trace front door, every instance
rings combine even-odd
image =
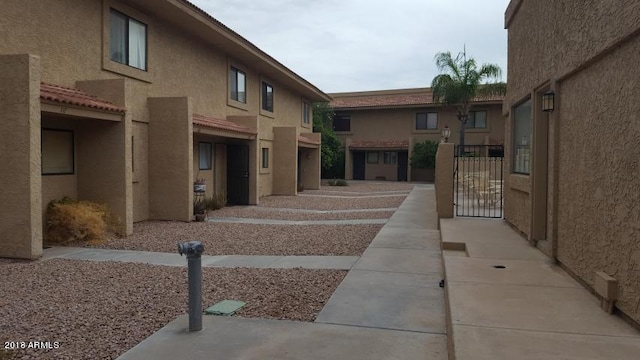
[[[246,145],[227,145],[227,200],[228,204],[245,205],[249,204],[249,147]]]
[[[364,180],[365,178],[365,152],[361,151],[356,151],[358,152],[353,152],[353,179],[356,180]]]
[[[406,151],[402,151],[398,153],[397,181],[407,181],[408,179],[407,172],[408,174],[408,152]]]

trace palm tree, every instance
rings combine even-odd
[[[506,84],[499,81],[502,72],[499,66],[495,64],[484,64],[478,69],[475,59],[466,57],[466,51],[462,51],[454,59],[450,52],[439,52],[434,58],[437,68],[441,73],[432,80],[432,96],[434,102],[447,106],[455,106],[457,110],[457,117],[460,122],[460,138],[459,145],[464,146],[465,129],[469,115],[470,103],[478,97],[497,95],[504,95],[506,91]],[[487,80],[496,80],[492,83],[482,83]]]

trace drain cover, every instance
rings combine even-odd
[[[230,316],[234,314],[238,310],[243,307],[246,303],[241,301],[229,300],[224,300],[206,309],[205,313],[209,315]]]
[[[503,265],[493,265],[493,268],[500,269],[504,269],[507,267]]]

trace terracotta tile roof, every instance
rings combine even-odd
[[[329,94],[334,100],[329,104],[336,109],[363,108],[407,107],[433,105],[437,105],[433,101],[431,88],[424,88],[422,89],[411,89],[347,93],[339,93]],[[502,101],[505,96],[491,96],[487,97],[477,97],[473,102],[489,102]]]
[[[40,98],[44,100],[61,103],[111,112],[120,113],[125,113],[126,109],[91,95],[80,90],[46,83],[41,83],[40,88]]]
[[[298,137],[298,141],[304,143],[308,144],[319,145],[321,141],[317,141],[306,137],[302,135],[299,135]]]
[[[216,118],[202,115],[198,114],[193,114],[192,117],[193,124],[195,125],[221,130],[251,135],[257,135],[257,131],[255,129],[240,125],[230,121],[223,119]]]
[[[400,140],[375,140],[371,141],[361,140],[352,141],[349,147],[352,149],[371,149],[369,148],[378,149],[409,149],[409,142]]]

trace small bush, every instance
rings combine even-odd
[[[216,210],[220,209],[226,206],[226,196],[222,195],[213,195],[213,196],[205,199],[204,202],[204,206],[205,210],[209,211]]]
[[[194,211],[193,215],[203,214],[209,211],[217,210],[226,206],[226,196],[222,195],[214,195],[211,197],[198,197],[194,196],[193,205]]]
[[[342,179],[332,179],[327,181],[330,186],[348,186],[348,184],[346,180]]]
[[[47,207],[47,228],[46,235],[47,241],[51,243],[62,244],[75,241],[90,242],[100,242],[105,240],[108,233],[114,230],[117,223],[112,217],[107,206],[88,201],[76,201],[66,196],[59,200],[54,200],[49,203]]]
[[[424,142],[419,142],[414,144],[413,152],[410,160],[412,168],[422,168],[431,169],[435,168],[435,159],[438,146],[437,142],[429,140],[425,140]]]

